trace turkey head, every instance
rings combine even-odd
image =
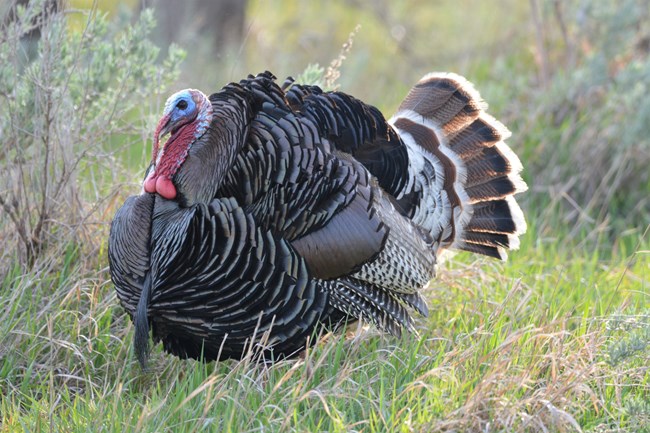
[[[152,161],[143,184],[144,192],[157,193],[165,199],[175,199],[178,193],[176,186],[173,181],[174,177],[188,156],[192,144],[202,137],[208,128],[213,118],[213,108],[207,96],[198,90],[192,89],[185,89],[174,94],[167,100],[163,114],[155,130]],[[170,133],[170,136],[164,144],[160,147],[160,139]]]

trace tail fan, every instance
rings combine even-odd
[[[389,122],[398,133],[408,148],[410,164],[410,181],[403,191],[404,198],[416,197],[419,202],[411,205],[415,208],[413,221],[428,231],[437,242],[439,249],[460,249],[506,260],[506,250],[519,248],[519,236],[526,231],[526,224],[520,207],[512,196],[528,189],[520,174],[522,166],[518,158],[504,141],[511,135],[506,127],[486,112],[487,106],[473,87],[465,78],[455,74],[432,73],[425,76],[414,86]]]

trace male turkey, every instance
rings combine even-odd
[[[444,249],[454,248],[506,259],[505,250],[518,247],[518,236],[526,230],[523,214],[512,195],[527,188],[519,175],[521,163],[503,140],[510,134],[506,128],[484,111],[485,106],[469,82],[454,74],[429,74],[419,81],[388,123],[377,109],[341,92],[323,92],[319,87],[297,85],[290,79],[278,87],[272,74],[267,72],[230,84],[208,98],[198,90],[183,90],[169,97],[154,135],[153,155],[140,195],[129,197],[113,219],[109,242],[110,271],[120,302],[135,322],[134,349],[143,367],[146,363],[150,327],[155,341],[162,341],[165,349],[175,355],[208,360],[242,357],[247,350],[259,348],[273,358],[297,354],[321,325],[335,325],[347,319],[362,319],[396,336],[404,329],[414,331],[409,307],[426,316],[428,309],[418,290],[433,277],[436,258]],[[160,139],[169,133],[170,137],[161,147]]]

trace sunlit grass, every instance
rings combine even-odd
[[[155,348],[150,372],[142,372],[131,353],[132,326],[118,305],[104,268],[82,279],[74,269],[78,258],[73,251],[60,259],[61,271],[54,280],[31,275],[8,275],[2,286],[2,297],[11,301],[0,318],[4,362],[0,368],[2,431],[197,431],[205,428],[216,431],[407,431],[424,429],[432,431],[571,431],[608,427],[609,431],[641,431],[648,428],[648,415],[650,340],[648,238],[631,255],[603,258],[543,244],[529,235],[507,264],[461,255],[443,267],[426,292],[432,314],[417,321],[421,335],[398,340],[350,325],[347,335],[328,335],[300,359],[272,364],[258,363],[252,356],[240,362],[203,363],[179,360]]]
[[[521,156],[530,190],[520,196],[530,226],[520,248],[504,263],[461,253],[443,265],[425,292],[430,311],[429,318],[417,318],[418,336],[408,335],[398,340],[353,324],[344,332],[322,336],[299,359],[263,364],[252,355],[239,362],[203,363],[171,357],[155,346],[149,371],[141,371],[132,353],[133,325],[119,305],[107,271],[106,243],[109,220],[125,197],[136,192],[149,155],[147,126],[157,114],[144,104],[123,115],[129,122],[112,124],[108,138],[100,115],[92,136],[107,140],[98,152],[78,168],[78,182],[87,206],[99,209],[88,213],[83,236],[70,236],[61,220],[53,242],[31,266],[21,265],[17,252],[3,251],[0,297],[0,432],[142,432],[247,431],[408,432],[413,431],[476,432],[650,432],[650,234],[639,224],[650,188],[639,171],[636,186],[597,196],[599,206],[609,202],[605,215],[575,191],[591,182],[601,189],[601,173],[626,161],[606,157],[621,152],[615,131],[626,130],[624,121],[635,101],[588,98],[608,91],[624,99],[615,86],[595,86],[569,100],[559,97],[583,82],[560,76],[552,89],[534,88],[535,62],[530,33],[518,40],[529,3],[505,1],[497,3],[513,13],[503,17],[491,4],[471,1],[476,13],[465,18],[455,2],[443,1],[414,15],[405,5],[398,5],[383,17],[359,6],[366,21],[342,69],[341,88],[390,112],[418,76],[432,68],[467,73],[492,107],[491,111],[512,129],[511,147]],[[297,75],[306,66],[305,57],[326,67],[358,20],[342,13],[351,2],[332,2],[333,17],[318,21],[310,7],[281,8],[283,2],[251,2],[250,13],[257,14],[248,35],[260,39],[271,31],[270,50],[214,71],[190,56],[185,74],[208,92],[247,73],[265,69]],[[438,23],[432,38],[413,40],[402,48],[382,19],[422,32],[420,21]],[[299,26],[289,36],[286,18],[300,15],[315,28],[335,21],[337,30],[314,40]],[[474,36],[486,34],[478,46],[490,55],[477,55],[468,41],[447,35],[464,35],[466,30]],[[580,159],[583,149],[601,152],[597,166],[585,155],[580,171],[566,161]],[[641,162],[647,133],[637,142],[627,141],[628,151]],[[404,47],[416,49],[419,63],[395,64],[406,55]],[[0,234],[12,234],[12,224],[1,214]],[[630,65],[630,74],[644,70],[642,59]],[[421,54],[422,46],[436,43],[436,52]],[[88,134],[76,144],[88,151]],[[614,135],[611,140],[600,140],[602,130]],[[506,38],[505,54],[494,48]],[[605,101],[616,109],[599,111]]]

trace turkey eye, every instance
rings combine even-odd
[[[187,101],[183,100],[182,100],[177,103],[176,107],[182,110],[186,109],[188,105]]]

